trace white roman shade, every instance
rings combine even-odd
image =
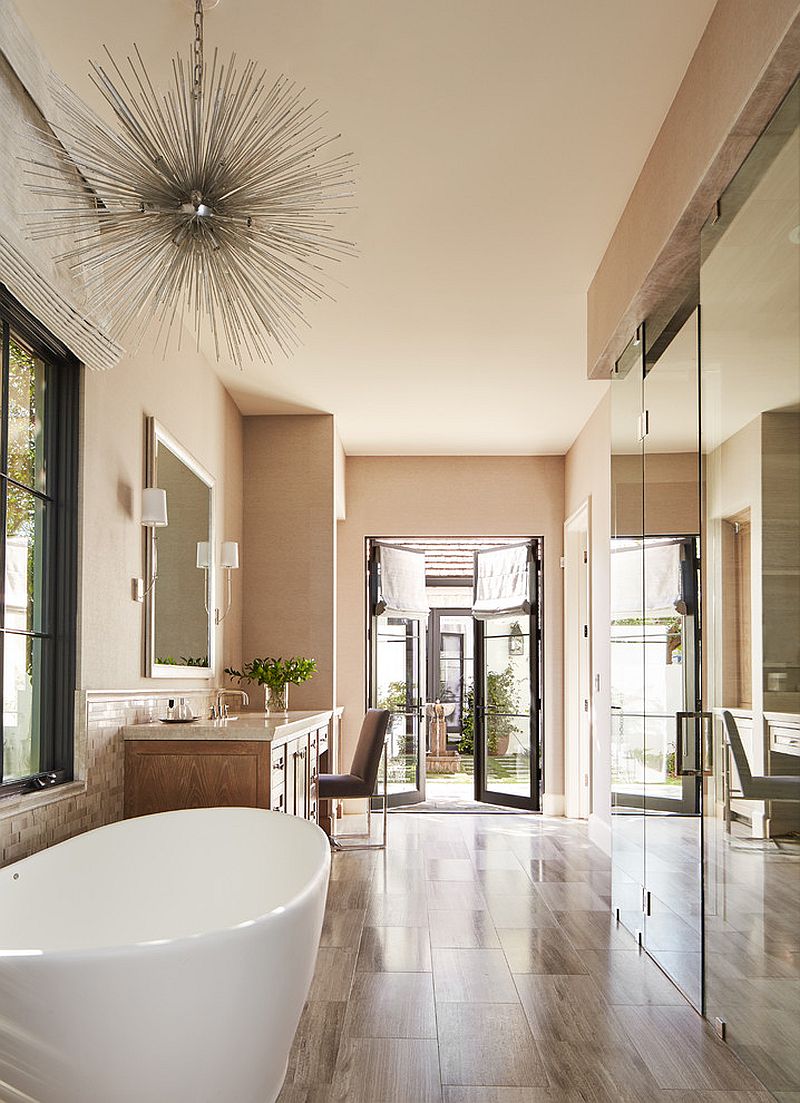
[[[417,619],[427,618],[430,609],[426,593],[425,553],[385,544],[377,544],[375,550],[378,567],[378,590],[374,614],[381,616]]]
[[[52,94],[52,85],[63,85],[41,54],[35,40],[9,0],[0,0],[0,57],[7,65],[0,66],[0,115],[4,121],[0,133],[0,161],[4,167],[0,187],[0,285],[90,370],[104,370],[114,367],[125,353],[101,320],[95,317],[82,269],[73,267],[59,255],[69,250],[72,242],[68,236],[56,241],[37,240],[29,229],[26,213],[34,210],[44,216],[46,208],[40,197],[34,197],[26,185],[26,161],[20,158],[46,159],[49,164],[57,164],[52,154],[32,142],[33,128],[48,133],[47,117],[60,121],[69,132],[69,120],[61,115]]]
[[[527,615],[531,612],[530,591],[530,546],[526,543],[477,552],[474,593],[473,616],[481,621],[518,614]]]
[[[641,544],[613,548],[611,559],[611,619],[617,621],[637,618],[674,616],[681,593],[680,562],[680,540],[645,545],[644,555]]]

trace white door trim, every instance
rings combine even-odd
[[[592,675],[591,568],[591,498],[587,499],[564,523],[564,745],[565,815],[572,818],[589,819],[592,809]]]

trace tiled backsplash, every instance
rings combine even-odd
[[[43,792],[16,797],[0,799],[0,865],[7,864],[80,833],[122,818],[124,753],[121,729],[128,725],[147,721],[163,713],[168,697],[186,697],[195,712],[204,715],[212,702],[213,691],[166,688],[156,693],[147,691],[129,692],[91,692],[78,694],[75,739],[75,782]]]

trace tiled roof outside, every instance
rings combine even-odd
[[[474,568],[474,553],[478,551],[520,542],[523,537],[485,539],[471,538],[456,539],[450,538],[387,539],[386,542],[424,552],[426,559],[426,574],[429,579],[458,578],[472,580]]]

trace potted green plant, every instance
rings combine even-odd
[[[238,680],[265,686],[265,710],[267,714],[288,712],[288,684],[300,684],[310,679],[316,671],[316,660],[303,657],[294,657],[286,659],[268,657],[256,658],[244,664],[242,670],[231,668],[225,668],[225,673]]]

